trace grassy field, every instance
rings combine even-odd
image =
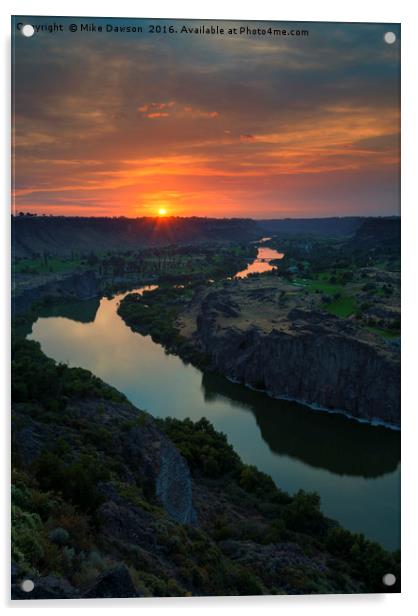
[[[329,282],[330,281],[321,274],[317,279],[310,279],[294,277],[293,282],[296,286],[301,286],[310,291],[315,292],[317,291],[328,294],[335,294],[343,291],[343,285]]]
[[[45,259],[40,257],[41,258],[26,259],[22,259],[13,264],[15,273],[28,274],[62,273],[70,272],[81,265],[81,259],[62,259],[53,257]]]
[[[320,274],[317,279],[309,279],[295,278],[293,284],[306,290],[313,293],[320,293],[328,296],[331,301],[323,307],[329,313],[342,318],[346,318],[354,313],[357,308],[357,302],[355,298],[344,292],[344,285],[332,283],[328,280],[329,274]]]
[[[367,329],[371,332],[381,336],[384,338],[389,339],[394,339],[399,337],[400,336],[400,332],[385,329],[376,327],[368,326]]]
[[[357,302],[354,297],[347,296],[343,296],[336,299],[326,306],[326,310],[330,313],[342,318],[346,318],[351,315],[356,311],[357,307]]]

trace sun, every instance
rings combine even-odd
[[[158,216],[163,217],[167,215],[167,209],[162,207],[158,209]]]

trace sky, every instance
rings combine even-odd
[[[392,24],[363,24],[149,20],[19,17],[12,28],[13,48],[13,212],[86,216],[153,216],[164,210],[166,215],[269,218],[399,214],[400,68],[400,26]],[[214,24],[224,28],[302,28],[309,31],[308,37],[282,36],[171,34],[148,33],[151,24],[180,28]],[[63,24],[64,32],[39,32],[27,39],[16,28],[16,23],[47,24]],[[80,32],[80,25],[86,23],[104,26],[142,26],[143,33]],[[390,46],[383,38],[387,30],[396,33],[397,41]],[[68,32],[70,23],[78,25],[78,32]]]

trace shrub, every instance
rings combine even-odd
[[[68,543],[70,538],[69,534],[65,529],[61,528],[54,528],[49,532],[48,537],[51,542],[56,544],[59,545],[64,545]]]
[[[85,454],[80,455],[78,459],[66,464],[57,454],[44,450],[32,465],[34,475],[43,489],[62,493],[63,497],[78,507],[81,511],[94,512],[104,499],[96,487],[99,481],[103,481],[109,477],[109,472],[100,462],[96,456]]]
[[[289,498],[287,494],[278,489],[270,476],[258,470],[255,466],[249,465],[243,465],[239,477],[239,484],[244,490],[257,496],[258,496],[265,501],[271,500],[277,503],[284,503],[289,502]]]
[[[228,442],[225,435],[216,431],[210,422],[205,417],[194,423],[189,419],[181,421],[176,419],[167,418],[163,420],[158,420],[159,424],[187,460],[192,470],[198,470],[208,477],[216,478],[239,469],[241,464],[238,456]]]
[[[368,540],[361,534],[356,534],[339,527],[336,527],[329,530],[325,540],[325,544],[330,553],[348,563],[352,574],[360,580],[370,592],[382,592],[382,578],[385,573],[390,572],[396,575],[398,582],[391,590],[396,592],[399,588],[400,572],[399,553],[391,554],[387,552],[378,544]]]
[[[258,578],[254,574],[244,567],[236,566],[234,570],[231,573],[231,583],[235,586],[237,590],[239,595],[259,595],[263,594],[263,587]]]
[[[41,350],[39,343],[19,338],[14,335],[12,346],[12,402],[40,402],[43,407],[54,412],[65,407],[69,397],[100,397],[117,401],[126,401],[125,396],[106,384],[86,370],[79,368],[70,368],[64,364],[58,364],[53,360],[45,356]]]
[[[293,498],[291,503],[287,507],[284,512],[284,520],[288,528],[295,531],[307,533],[320,534],[325,526],[325,519],[320,510],[320,497],[318,493],[308,493],[301,489]]]
[[[289,531],[286,529],[286,525],[283,518],[276,518],[271,524],[268,529],[264,536],[264,543],[275,543],[287,540],[289,539]]]
[[[11,513],[12,515],[12,533],[11,537],[12,545],[12,560],[22,569],[27,570],[38,567],[42,561],[45,552],[44,547],[44,538],[42,522],[40,518],[37,514],[27,512],[12,503]]]

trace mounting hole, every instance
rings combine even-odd
[[[26,579],[21,582],[21,587],[22,591],[27,592],[27,593],[32,592],[35,586],[34,582],[33,581],[29,579]]]
[[[384,40],[386,43],[391,45],[391,44],[395,43],[396,39],[396,34],[393,32],[389,31],[384,34]]]
[[[30,37],[34,35],[35,31],[34,27],[32,25],[28,24],[27,24],[22,27],[21,31],[24,37]]]
[[[382,579],[384,585],[387,586],[393,586],[396,582],[396,577],[395,575],[391,573],[388,573],[384,575]]]

